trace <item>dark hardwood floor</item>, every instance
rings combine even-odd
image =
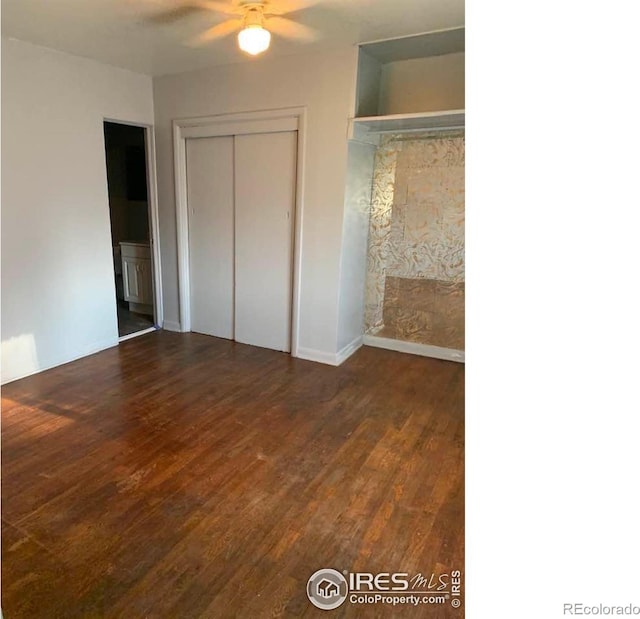
[[[118,347],[5,386],[2,391],[2,606],[4,619],[120,617],[124,618],[301,617],[464,617],[464,606],[397,606],[344,604],[333,612],[316,609],[306,598],[306,584],[310,574],[323,567],[352,571],[437,574],[461,570],[464,597],[464,370],[462,365],[365,347],[339,368],[294,359],[290,356],[200,335],[158,332],[125,342]]]

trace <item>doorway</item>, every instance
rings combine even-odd
[[[104,125],[105,149],[113,259],[113,273],[115,284],[119,339],[125,339],[154,330],[156,326],[156,313],[154,289],[153,242],[149,203],[148,153],[146,135],[146,128],[106,121]]]

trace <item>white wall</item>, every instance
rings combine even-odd
[[[374,116],[378,115],[378,111],[380,94],[380,87],[382,64],[375,58],[374,58],[361,49],[358,55],[358,68],[355,116]]]
[[[347,122],[353,106],[357,56],[355,48],[349,48],[320,55],[301,55],[277,58],[266,56],[255,61],[154,79],[159,197],[165,325],[174,327],[179,321],[175,211],[171,120],[182,118],[307,105],[305,168],[303,198],[301,291],[299,344],[301,355],[330,362],[335,359],[337,347],[339,281],[347,155]]]
[[[451,109],[465,109],[465,53],[461,52],[437,56],[406,60],[389,63],[382,65],[378,113],[382,115],[446,110]]]
[[[18,41],[2,39],[2,284],[2,383],[69,361],[114,344],[118,341],[103,132],[103,118],[153,124],[153,104],[151,78]]]
[[[341,357],[351,353],[360,345],[364,329],[365,290],[367,258],[369,219],[371,207],[372,181],[376,148],[374,145],[349,141],[347,182],[345,194],[345,208],[343,228],[343,243],[341,263],[339,305],[338,350],[342,352]]]

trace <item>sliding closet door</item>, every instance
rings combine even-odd
[[[234,176],[234,137],[213,137],[209,138],[187,139],[186,144],[187,168],[187,193],[189,217],[190,289],[191,311],[191,331],[229,339],[234,337],[234,310],[233,306],[234,292],[234,194],[233,180]]]
[[[291,349],[291,327],[293,224],[295,204],[297,142],[297,131],[243,135],[235,137],[235,339],[239,342],[287,352]]]

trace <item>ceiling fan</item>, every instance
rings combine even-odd
[[[283,16],[304,9],[317,3],[318,0],[295,1],[289,0],[264,0],[260,1],[246,0],[227,2],[219,0],[198,0],[183,3],[175,8],[167,10],[152,16],[151,21],[158,23],[172,22],[195,12],[204,11],[216,12],[231,16],[230,18],[204,31],[191,42],[195,45],[201,45],[226,36],[238,30],[238,44],[241,49],[251,55],[257,55],[268,49],[271,39],[271,32],[283,37],[300,41],[314,41],[318,33],[309,27]]]

